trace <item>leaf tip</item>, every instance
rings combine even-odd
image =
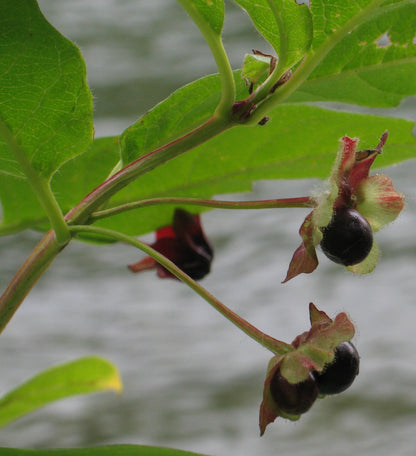
[[[120,376],[118,371],[116,370],[113,375],[113,376],[109,378],[106,384],[107,389],[111,390],[118,394],[119,395],[121,395],[123,391],[123,384]]]

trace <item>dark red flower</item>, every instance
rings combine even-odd
[[[195,280],[200,280],[210,272],[211,263],[213,258],[213,249],[206,237],[202,229],[199,215],[193,215],[182,209],[176,209],[174,214],[172,226],[164,227],[156,231],[156,241],[150,246],[169,259],[183,271]],[[159,278],[176,278],[173,274],[150,257],[146,257],[138,262],[128,266],[131,271],[136,272],[156,268]]]

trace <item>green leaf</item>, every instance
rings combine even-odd
[[[414,39],[416,32],[416,1],[404,1],[386,2],[363,18],[356,28],[345,36],[326,56],[304,84],[287,100],[291,102],[335,101],[373,107],[395,107],[406,97],[416,94],[416,46]],[[373,1],[347,2],[340,0],[328,2],[315,0],[311,2],[314,23],[314,40],[312,46],[314,52],[320,53],[320,46],[324,46],[333,39],[334,34],[349,20],[354,20],[354,15],[362,13],[368,7],[378,3]]]
[[[17,177],[13,175],[0,173],[0,194],[3,216],[0,226],[0,235],[7,235],[29,228],[33,228],[39,223],[47,221],[46,215],[31,187],[27,180],[22,177]]]
[[[89,145],[93,136],[92,113],[92,97],[86,82],[85,66],[77,47],[58,32],[45,20],[35,0],[3,0],[0,7],[0,40],[1,44],[0,63],[0,120],[17,142],[34,170],[48,179],[59,166],[72,157],[84,151]],[[0,137],[0,173],[22,178],[24,177],[13,155],[4,141]],[[2,191],[2,198],[6,197]]]
[[[327,41],[332,39],[333,35],[337,33],[351,19],[361,13],[364,9],[373,5],[381,3],[380,0],[358,0],[354,2],[346,2],[342,0],[310,0],[310,7],[313,19],[313,36],[312,49],[316,52],[318,48]]]
[[[51,186],[61,207],[66,213],[79,202],[89,193],[106,179],[120,160],[120,154],[119,137],[108,137],[98,138],[94,140],[90,148],[84,153],[65,163],[53,177],[51,182]]]
[[[236,127],[143,176],[114,196],[108,207],[144,199],[168,196],[184,196],[205,198],[225,193],[249,191],[253,182],[260,179],[325,178],[329,175],[331,165],[339,147],[339,139],[345,135],[361,138],[360,149],[373,148],[381,134],[387,129],[390,133],[384,152],[377,160],[377,166],[385,166],[407,159],[416,157],[416,141],[412,134],[413,122],[401,119],[333,111],[312,106],[292,105],[283,105],[270,112],[271,121],[262,127]],[[171,223],[174,208],[169,205],[143,208],[99,221],[100,225],[134,235],[142,234]],[[146,137],[142,131],[137,130],[140,140]],[[197,208],[192,207],[192,212],[202,212]],[[134,134],[128,140],[134,142]]]
[[[12,140],[29,167],[47,181],[64,162],[86,150],[91,142],[93,131],[91,94],[86,83],[85,66],[78,49],[60,34],[44,19],[35,0],[18,1],[4,0],[0,7],[0,40],[1,44],[0,63],[0,126],[5,137],[0,137],[0,195],[3,211],[3,218],[0,230],[4,234],[35,225],[39,220],[43,220],[45,212],[34,193],[14,154],[9,147]]]
[[[45,370],[8,393],[0,399],[0,426],[4,426],[12,421],[52,402],[70,396],[108,390],[121,391],[122,387],[118,372],[115,366],[103,359],[95,357],[86,357]]]
[[[0,456],[86,456],[202,456],[201,454],[180,450],[150,446],[134,445],[112,445],[108,446],[103,446],[87,448],[48,449],[40,450],[9,448],[0,448]]]
[[[312,39],[312,21],[310,11],[306,4],[299,5],[293,0],[235,0],[241,7],[247,11],[257,29],[269,42],[272,45],[280,59],[285,59],[285,69],[289,68],[301,60],[310,46]],[[273,9],[269,3],[274,3],[277,14],[275,18]]]
[[[127,164],[153,150],[175,139],[197,127],[212,116],[221,97],[221,82],[218,75],[212,75],[200,79],[180,88],[123,132],[120,139],[123,164]],[[248,90],[238,71],[234,75],[237,87],[237,97],[241,99],[248,95]]]
[[[327,177],[335,154],[338,149],[338,139],[346,134],[362,138],[360,148],[373,148],[375,142],[387,128],[391,133],[384,152],[377,160],[378,166],[385,166],[407,159],[416,157],[415,140],[411,133],[412,123],[404,120],[332,111],[310,106],[296,105],[283,105],[270,112],[271,121],[263,127],[235,127],[201,146],[143,176],[112,199],[110,206],[154,197],[173,196],[209,197],[218,194],[251,190],[252,181],[260,179]],[[123,162],[127,163],[195,128],[212,115],[221,95],[221,86],[218,74],[198,80],[176,91],[124,132],[120,140]],[[87,193],[107,177],[119,159],[119,148],[116,138],[102,138],[94,142],[90,150],[62,166],[53,178],[51,184],[62,208],[66,211],[72,208]],[[31,226],[46,227],[43,223],[45,219],[38,210],[37,201],[32,201],[22,181],[19,186],[16,177],[0,175],[0,183],[10,197],[4,200],[5,214],[3,234]],[[143,234],[170,223],[174,208],[166,206],[157,206],[119,215],[111,220],[103,220],[98,224],[134,235]],[[240,98],[247,96],[247,88],[237,71],[235,77]],[[201,211],[193,207],[192,212]],[[6,219],[7,214],[14,215]]]
[[[223,0],[177,0],[183,7],[193,18],[206,23],[215,34],[219,36],[221,33],[223,27],[224,17],[224,4]]]

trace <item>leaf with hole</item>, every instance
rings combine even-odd
[[[311,49],[318,54],[336,38],[344,26],[347,30],[333,48],[329,52],[322,55],[323,59],[309,77],[289,99],[288,102],[305,102],[334,101],[372,107],[395,107],[406,97],[416,94],[416,45],[415,41],[416,31],[416,3],[412,1],[391,1],[387,2],[373,1],[347,2],[342,0],[330,1],[312,0],[311,5],[314,22],[314,40]]]

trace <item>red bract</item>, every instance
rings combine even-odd
[[[318,263],[316,252],[316,247],[322,240],[323,234],[335,215],[344,209],[348,209],[352,215],[357,211],[369,224],[374,233],[396,218],[404,206],[404,197],[394,189],[391,179],[384,175],[369,176],[370,168],[386,142],[388,134],[386,131],[382,136],[376,148],[362,151],[355,151],[359,140],[343,137],[341,141],[341,146],[328,182],[327,189],[316,200],[316,207],[305,219],[299,232],[303,242],[293,255],[284,283],[301,273],[310,273],[317,267]],[[375,268],[378,256],[378,248],[376,243],[371,240],[372,244],[368,248],[369,252],[363,260],[338,262],[347,265],[350,271],[362,274],[370,272]]]
[[[156,241],[150,246],[169,259],[183,271],[195,280],[199,280],[209,273],[213,256],[213,250],[202,229],[199,215],[193,215],[182,209],[175,210],[172,226],[162,228],[156,231]],[[150,257],[146,257],[138,262],[127,267],[134,272],[139,272],[144,270],[156,268],[159,278],[176,278],[173,274]]]
[[[296,420],[312,406],[318,395],[318,388],[315,382],[314,373],[323,371],[324,367],[333,361],[336,348],[342,343],[348,341],[354,336],[355,330],[353,324],[345,313],[340,313],[333,320],[324,312],[317,309],[312,302],[309,306],[311,329],[295,338],[291,345],[282,343],[281,349],[275,351],[276,355],[269,361],[263,392],[263,400],[260,407],[260,432],[262,436],[267,426],[280,416],[292,420]]]

